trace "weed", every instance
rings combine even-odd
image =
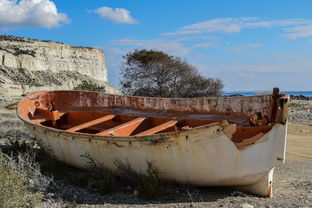
[[[290,102],[289,105],[289,107],[295,107],[293,108],[300,107],[302,106],[298,103],[294,102]]]
[[[94,91],[98,92],[105,91],[105,87],[103,86],[98,85],[94,83],[89,82],[89,81],[84,80],[80,83],[82,84],[80,84],[75,87],[74,86],[74,90],[81,90],[90,91]]]
[[[112,171],[108,169],[103,165],[95,162],[95,160],[88,155],[83,155],[82,157],[88,160],[91,177],[89,179],[88,184],[89,188],[93,188],[95,190],[105,194],[110,193],[116,189],[116,178],[117,178],[116,174]]]
[[[18,102],[15,102],[8,104],[5,106],[4,107],[9,110],[13,110],[17,109]]]
[[[19,149],[11,150],[7,152],[10,156],[6,158],[9,163],[10,161],[11,167],[14,167],[14,170],[20,173],[21,176],[28,179],[29,185],[34,191],[39,191],[44,192],[48,189],[49,185],[53,183],[53,180],[49,177],[46,176],[42,174],[41,170],[40,165],[37,161],[37,150],[25,145],[23,151],[17,151],[21,149]]]
[[[0,203],[3,208],[24,207],[34,207],[40,203],[42,199],[42,193],[39,191],[34,191],[30,183],[31,179],[32,178],[28,176],[28,172],[24,166],[20,167],[20,164],[8,156],[1,152],[0,153]]]
[[[158,169],[154,166],[152,162],[147,162],[147,166],[146,175],[144,174],[137,173],[137,172],[133,170],[129,164],[126,165],[120,162],[116,162],[116,165],[118,169],[119,175],[127,181],[131,185],[135,187],[138,191],[139,196],[143,198],[144,199],[154,199],[160,192],[161,180]]]
[[[19,152],[25,152],[30,151],[31,146],[35,143],[34,142],[25,138],[20,138],[17,134],[13,134],[7,137],[6,136],[7,141],[7,145],[10,147],[10,151],[11,151],[15,154],[17,154]]]
[[[42,201],[43,195],[53,182],[52,179],[46,176],[41,173],[40,165],[37,161],[37,155],[38,149],[34,147],[35,143],[27,138],[21,138],[16,134],[7,137],[7,147],[0,150],[0,204],[4,207],[33,207]]]

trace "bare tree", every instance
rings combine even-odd
[[[122,78],[120,82],[122,91],[126,94],[140,96],[163,97],[179,97],[186,98],[220,96],[222,92],[223,84],[221,80],[216,78],[210,78],[200,75],[196,67],[195,67],[178,57],[172,56],[160,51],[152,50],[134,50],[136,51],[130,52],[123,57],[125,61],[122,65]]]

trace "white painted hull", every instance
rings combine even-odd
[[[273,170],[277,163],[283,163],[285,159],[286,139],[287,124],[277,124],[259,140],[256,143],[239,150],[234,144],[226,135],[221,126],[203,127],[176,133],[157,134],[153,135],[133,137],[105,137],[92,135],[76,134],[69,133],[48,127],[40,126],[27,122],[25,122],[30,131],[37,139],[41,147],[53,157],[58,160],[80,168],[88,168],[88,163],[81,155],[89,155],[97,162],[112,170],[116,169],[115,162],[118,161],[130,165],[132,169],[140,173],[145,173],[147,169],[147,161],[153,163],[163,177],[174,180],[178,182],[201,186],[238,186],[256,194],[267,196],[271,196],[273,175]]]

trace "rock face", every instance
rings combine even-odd
[[[83,85],[92,86],[105,92],[112,93],[121,93],[109,84],[107,78],[107,70],[104,64],[104,56],[103,51],[97,49],[85,47],[79,47],[48,41],[42,41],[17,37],[14,36],[0,35],[0,96],[19,96],[32,91],[43,90],[64,90],[79,89]],[[84,90],[88,90],[83,87]]]

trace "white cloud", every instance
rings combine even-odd
[[[201,53],[202,54],[196,54],[191,57],[198,59],[200,59],[205,58],[209,55],[205,54]]]
[[[224,71],[229,71],[246,73],[253,72],[311,72],[312,66],[310,65],[217,65],[213,66],[209,65],[206,65],[204,69],[205,69],[205,71],[217,72]]]
[[[244,28],[244,23],[250,21],[257,19],[258,18],[252,17],[244,17],[240,18],[219,18],[194,24],[182,27],[182,31],[193,31],[193,30],[205,32],[217,32],[219,31],[227,33],[233,33],[240,32],[243,26]]]
[[[226,50],[230,52],[237,52],[248,51],[246,50],[250,51],[250,49],[255,49],[260,47],[264,44],[258,43],[250,43],[242,45],[241,45],[237,47],[233,47]]]
[[[284,34],[283,36],[284,38],[294,40],[300,38],[305,38],[312,37],[312,24],[310,25],[299,26],[297,27],[287,28],[285,29],[288,34]]]
[[[139,24],[137,23],[139,22],[132,17],[131,17],[130,13],[128,10],[121,8],[111,9],[113,8],[107,7],[102,7],[95,10],[93,10],[91,11],[98,14],[104,19],[105,19],[118,23]]]
[[[234,47],[236,48],[231,48],[226,51],[235,52],[241,52],[242,50],[242,48],[240,47]]]
[[[291,19],[277,20],[263,21],[256,17],[246,17],[234,18],[228,17],[230,18],[219,18],[205,21],[185,26],[175,31],[162,34],[164,36],[181,36],[189,34],[198,34],[218,32],[226,33],[228,34],[241,32],[241,30],[249,28],[281,28],[286,31],[287,34],[281,35],[287,39],[292,39],[305,38],[312,37],[312,19],[295,18]]]
[[[231,33],[235,33],[240,32],[246,22],[252,21],[258,19],[255,17],[249,17],[245,18],[244,17],[240,18],[219,18],[206,21],[193,24],[185,26],[176,31],[163,34],[163,35],[172,36],[189,34],[196,33],[201,33],[218,32]]]
[[[52,1],[48,0],[22,0],[18,1],[12,0],[0,0],[0,29],[9,30],[19,28],[51,28],[55,27],[60,26],[61,23],[69,23],[70,21],[65,14],[58,13],[57,9],[55,5]]]
[[[262,46],[264,44],[256,43],[248,43],[250,44],[245,44],[246,47],[254,48],[258,48]]]
[[[293,59],[296,57],[293,55],[285,54],[281,54],[283,55],[278,55],[273,57],[279,59],[283,59],[290,60],[288,59]]]
[[[312,20],[308,19],[296,18],[292,18],[294,19],[275,20],[265,21],[246,22],[245,21],[244,25],[245,28],[262,27],[268,28],[279,27],[285,27],[290,26],[301,25],[312,24]]]
[[[205,42],[207,43],[203,43],[195,44],[192,46],[195,48],[216,48],[220,47],[220,44],[213,42]]]
[[[187,41],[202,40],[216,40],[220,39],[219,37],[215,36],[185,36],[177,38],[174,40],[183,41]],[[162,34],[161,36],[163,36]]]
[[[203,31],[199,30],[179,30],[181,31],[170,32],[162,34],[162,36],[172,36],[181,35],[185,35],[196,34],[203,33]]]
[[[239,76],[250,79],[254,79],[256,77],[254,75],[247,73],[240,72],[239,75]]]

